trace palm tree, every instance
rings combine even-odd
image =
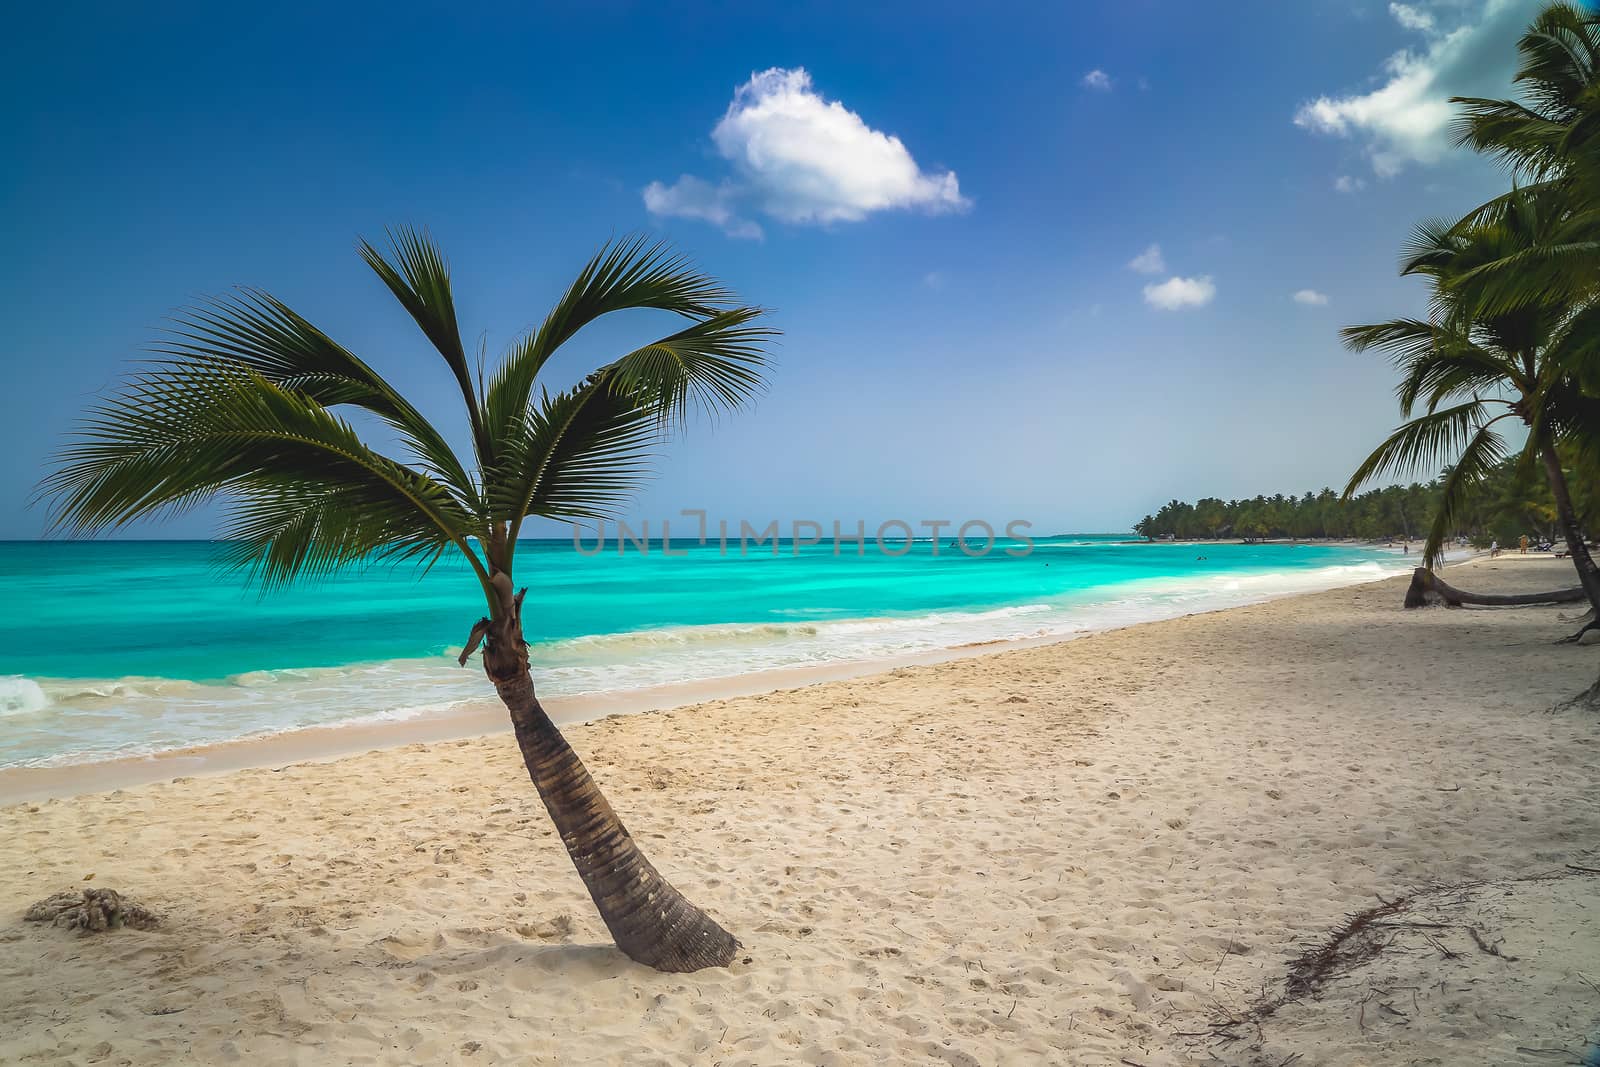
[[[1474,280],[1484,288],[1486,306],[1502,311],[1560,298],[1575,304],[1566,351],[1559,357],[1590,394],[1600,393],[1600,249],[1600,14],[1576,3],[1558,2],[1543,8],[1517,43],[1521,61],[1514,80],[1526,101],[1454,98],[1464,108],[1457,125],[1458,143],[1501,159],[1521,178],[1530,179],[1547,189],[1563,208],[1559,231],[1542,247],[1479,265]],[[1596,420],[1576,443],[1589,467],[1600,458],[1600,422]],[[1514,208],[1502,196],[1473,212],[1463,223],[1494,220]],[[1600,700],[1600,681],[1579,699]],[[1577,636],[1600,622],[1599,608],[1594,619]]]
[[[155,349],[159,357],[93,410],[40,488],[55,504],[54,523],[69,534],[91,535],[218,498],[225,500],[229,560],[266,588],[366,561],[430,565],[449,551],[463,554],[481,586],[487,613],[472,629],[461,663],[481,644],[483,668],[508,710],[527,770],[617,946],[633,960],[669,972],[728,964],[739,943],[673,888],[651,865],[536,698],[522,626],[524,595],[513,578],[518,535],[529,515],[572,521],[607,516],[636,484],[666,429],[695,410],[738,408],[760,387],[772,330],[757,324],[765,311],[737,304],[733,294],[661,245],[634,238],[609,244],[585,265],[541,325],[512,345],[486,379],[483,359],[470,360],[460,335],[447,264],[427,235],[404,229],[391,233],[387,253],[361,241],[359,251],[443,359],[463,400],[472,452],[464,460],[444,435],[374,369],[268,293],[246,289],[186,311]],[[632,308],[673,312],[688,324],[595,370],[571,389],[552,392],[540,386],[540,372],[561,346],[596,318]],[[374,417],[396,435],[406,455],[393,459],[363,439],[341,410]]]
[[[1595,294],[1600,278],[1595,266],[1600,256],[1600,15],[1576,4],[1561,2],[1543,8],[1517,43],[1521,62],[1513,82],[1520,88],[1523,101],[1458,97],[1457,143],[1501,160],[1530,191],[1559,201],[1561,209],[1545,242],[1478,265],[1469,277],[1478,282],[1495,282],[1484,294],[1494,311],[1554,299],[1577,301]],[[1461,220],[1464,227],[1497,219],[1516,209],[1517,191],[1489,202]]]
[[[1541,460],[1555,501],[1564,537],[1588,600],[1600,613],[1600,576],[1584,542],[1557,446],[1565,441],[1592,441],[1599,402],[1583,395],[1568,371],[1564,354],[1586,337],[1570,306],[1554,302],[1532,303],[1485,312],[1484,285],[1470,280],[1479,267],[1542,245],[1563,223],[1557,197],[1545,190],[1514,193],[1500,217],[1466,226],[1437,221],[1420,225],[1403,259],[1401,274],[1427,277],[1434,289],[1430,320],[1404,319],[1344,329],[1345,342],[1356,351],[1377,348],[1390,352],[1403,377],[1398,393],[1403,417],[1408,419],[1361,464],[1345,489],[1346,500],[1365,483],[1387,472],[1419,467],[1438,470],[1453,453],[1459,453],[1441,482],[1441,498],[1424,547],[1423,566],[1433,568],[1467,508],[1469,496],[1510,452],[1496,425],[1508,419],[1519,419],[1528,429],[1524,461]],[[1412,416],[1420,403],[1425,413]]]

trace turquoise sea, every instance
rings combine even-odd
[[[1109,535],[1037,539],[1028,555],[1004,540],[989,554],[971,559],[945,541],[914,541],[902,557],[830,544],[751,548],[675,543],[672,551],[579,553],[570,540],[523,542],[517,560],[519,582],[529,587],[524,616],[540,690],[546,695],[617,692],[773,669],[892,659],[981,642],[1059,636],[1402,573],[1412,561],[1387,549],[1343,546],[1140,544]],[[446,558],[428,572],[370,568],[264,597],[218,569],[216,545],[206,542],[0,542],[0,767],[57,765],[220,742],[303,727],[438,714],[454,705],[493,698],[476,662],[459,668],[453,658],[484,606],[466,567]]]

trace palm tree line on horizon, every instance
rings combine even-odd
[[[1295,494],[1262,494],[1249,498],[1201,497],[1191,502],[1172,499],[1134,524],[1134,531],[1146,539],[1213,539],[1237,536],[1302,540],[1348,538],[1372,541],[1424,540],[1429,518],[1437,513],[1443,484],[1453,469],[1447,465],[1439,479],[1367,490],[1347,499],[1331,487]],[[1458,534],[1482,548],[1494,541],[1513,544],[1520,535],[1532,533],[1533,540],[1560,541],[1559,517],[1542,468],[1533,469],[1510,455],[1491,469],[1465,500],[1465,510],[1458,514]],[[1581,527],[1600,521],[1600,503],[1591,480],[1579,478],[1570,487]],[[1562,448],[1562,465],[1572,467],[1576,459],[1572,448]]]

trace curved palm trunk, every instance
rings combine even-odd
[[[740,942],[664,880],[642,853],[583,765],[536,699],[519,620],[489,623],[483,658],[485,670],[509,711],[525,765],[572,859],[615,943],[631,959],[661,971],[684,972],[729,964]]]
[[[1431,596],[1436,596],[1450,607],[1466,605],[1491,606],[1515,606],[1580,602],[1587,598],[1587,591],[1581,586],[1546,592],[1508,595],[1500,594],[1477,594],[1457,589],[1446,583],[1431,571],[1419,567],[1414,570],[1412,582],[1408,588],[1404,604],[1407,609],[1427,606]]]
[[[1592,607],[1600,618],[1600,574],[1580,531],[1565,475],[1553,443],[1547,441],[1540,450],[1555,501],[1563,536],[1578,574],[1581,585]]]

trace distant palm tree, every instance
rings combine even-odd
[[[1525,458],[1542,461],[1555,501],[1564,538],[1590,603],[1600,612],[1600,576],[1584,542],[1557,447],[1562,441],[1592,442],[1600,403],[1584,395],[1567,369],[1564,353],[1587,338],[1570,305],[1548,302],[1486,312],[1482,285],[1470,282],[1476,268],[1542,245],[1564,222],[1555,194],[1525,191],[1510,198],[1499,218],[1464,227],[1443,221],[1420,225],[1403,259],[1401,274],[1426,276],[1433,285],[1433,309],[1429,320],[1404,319],[1344,329],[1345,343],[1357,351],[1376,348],[1390,352],[1403,377],[1398,393],[1405,422],[1360,465],[1345,489],[1346,500],[1364,484],[1384,474],[1422,467],[1434,472],[1455,456],[1441,483],[1442,498],[1423,547],[1424,566],[1433,567],[1467,509],[1470,495],[1509,453],[1497,424],[1515,418],[1528,428]],[[1412,418],[1419,403],[1425,412]]]
[[[445,553],[460,552],[478,579],[487,607],[461,654],[462,665],[481,642],[483,668],[507,707],[527,770],[617,946],[635,961],[671,972],[729,963],[737,940],[670,886],[650,864],[535,696],[513,568],[519,533],[527,516],[572,520],[605,517],[637,483],[666,428],[696,408],[738,408],[760,387],[772,330],[756,325],[764,310],[738,305],[732,293],[662,246],[636,238],[609,244],[587,263],[542,323],[508,350],[486,379],[483,361],[470,359],[459,332],[447,263],[427,236],[405,228],[392,234],[387,254],[362,241],[358,250],[442,356],[464,403],[472,455],[460,459],[443,434],[374,369],[266,292],[246,289],[188,311],[156,349],[161,356],[93,410],[40,489],[56,503],[54,522],[68,533],[90,535],[221,497],[226,503],[230,559],[267,587],[369,560],[430,565]],[[547,361],[581,328],[603,315],[630,309],[658,309],[686,319],[684,328],[602,365],[569,390],[550,392],[537,384]],[[338,413],[351,408],[388,426],[408,454],[404,461],[381,453]]]

